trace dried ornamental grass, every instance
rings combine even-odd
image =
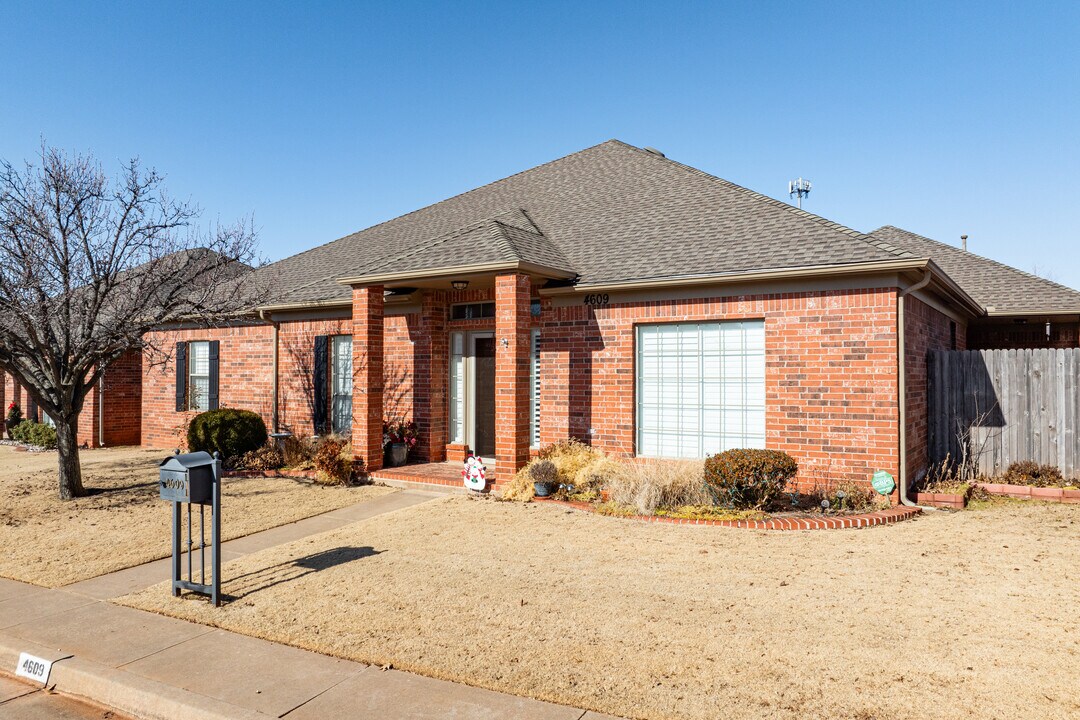
[[[639,514],[646,515],[654,514],[657,508],[704,505],[713,504],[713,499],[703,478],[703,460],[648,460],[628,463],[617,463],[618,471],[607,484],[610,500],[613,504],[633,507]]]

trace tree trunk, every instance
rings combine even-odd
[[[56,423],[58,456],[59,462],[59,495],[62,500],[68,500],[86,495],[82,482],[77,435],[78,415],[72,419],[60,421]]]

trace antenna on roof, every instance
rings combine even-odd
[[[812,186],[811,181],[800,178],[789,182],[789,198],[793,196],[797,196],[797,205],[800,210],[803,197],[808,196]]]

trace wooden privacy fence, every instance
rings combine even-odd
[[[929,389],[928,404],[929,446],[931,462],[939,463],[948,456],[955,462],[963,459],[965,442],[980,472],[991,476],[1001,473],[1015,460],[1029,460],[1058,466],[1067,477],[1080,477],[1080,436],[1077,432],[1077,423],[1080,418],[1080,349],[1061,349],[950,351],[933,351],[929,358]]]

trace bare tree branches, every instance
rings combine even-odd
[[[250,312],[266,295],[265,279],[257,280],[249,265],[254,256],[256,235],[249,222],[203,229],[196,226],[200,210],[190,203],[173,200],[164,190],[162,176],[152,169],[144,170],[136,159],[126,163],[115,178],[109,178],[94,159],[43,147],[38,164],[26,163],[22,168],[0,161],[0,369],[13,374],[57,424],[74,428],[85,397],[106,367],[130,349],[143,349],[148,330],[172,323],[214,324]]]

